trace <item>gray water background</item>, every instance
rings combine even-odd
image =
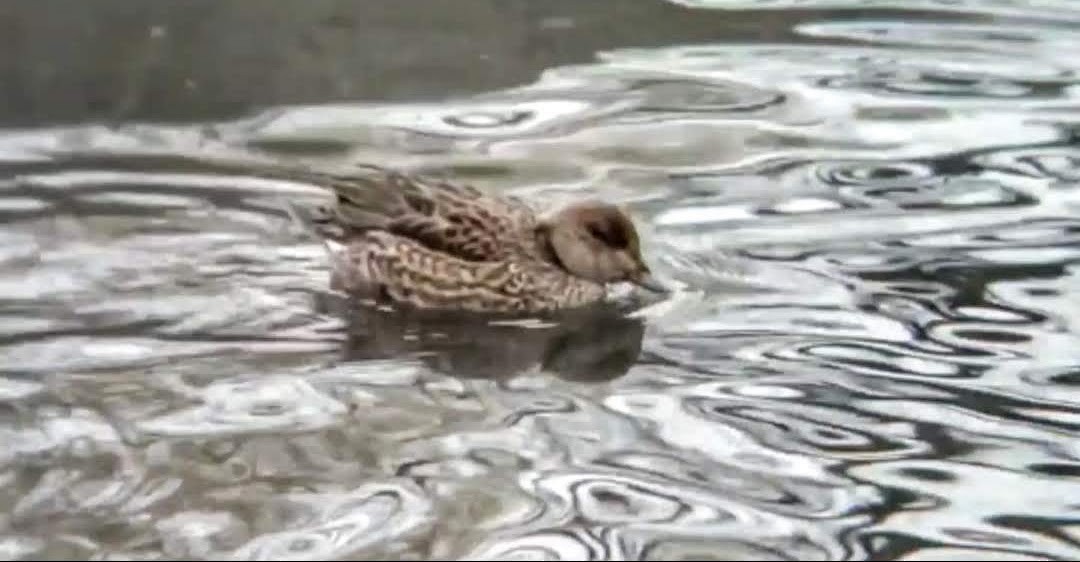
[[[1079,5],[1069,0],[778,1],[484,1],[314,2],[13,0],[0,8],[0,419],[0,557],[7,559],[753,559],[1075,559],[1079,554],[1080,298]],[[598,315],[563,324],[492,325],[351,310],[327,291],[328,256],[283,210],[323,200],[316,186],[231,174],[192,162],[210,157],[274,159],[322,166],[375,162],[550,201],[593,195],[625,203],[642,225],[650,263],[680,290],[632,316]]]

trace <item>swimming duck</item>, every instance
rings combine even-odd
[[[312,218],[317,231],[329,245],[333,258],[331,288],[355,296],[407,304],[422,309],[454,309],[478,312],[540,313],[580,307],[604,301],[609,283],[628,282],[655,292],[665,291],[642,258],[638,234],[631,219],[617,206],[596,200],[581,201],[543,214],[519,198],[486,193],[472,186],[428,179],[374,166],[367,166],[342,174],[319,172],[312,181],[336,192],[336,202],[319,209]]]

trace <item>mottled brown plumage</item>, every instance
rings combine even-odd
[[[544,217],[538,214],[531,206],[518,199],[487,194],[470,186],[431,181],[371,166],[349,175],[320,174],[315,181],[336,191],[336,202],[316,220],[320,232],[329,240],[335,256],[333,287],[351,294],[409,304],[422,308],[457,309],[484,312],[542,312],[583,306],[606,298],[606,284],[625,281],[661,291],[641,257],[638,235],[632,221],[616,206],[592,201],[573,204]]]

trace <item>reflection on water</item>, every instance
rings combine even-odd
[[[415,355],[430,368],[460,378],[496,379],[539,369],[558,377],[576,380],[608,380],[625,374],[635,363],[640,355],[644,325],[642,320],[602,310],[578,314],[560,315],[556,320],[523,319],[513,322],[502,322],[479,318],[462,318],[460,314],[407,311],[359,306],[346,311],[349,339],[343,354],[349,360],[400,359]]]
[[[701,44],[598,52],[596,63],[548,69],[534,84],[440,104],[285,107],[235,122],[169,127],[145,125],[8,131],[0,135],[0,354],[0,495],[0,548],[5,558],[470,559],[851,559],[1076,558],[1076,492],[1080,467],[1080,300],[1080,151],[1076,147],[1080,35],[1060,22],[1080,16],[1068,2],[918,2],[919,7],[986,12],[964,24],[891,19],[886,11],[856,20],[815,19],[795,27],[807,44]],[[213,159],[295,159],[322,166],[372,160],[556,201],[590,193],[625,202],[644,224],[650,261],[680,289],[671,299],[626,310],[514,322],[392,311],[344,301],[327,291],[327,257],[285,209],[319,202],[327,194],[311,186],[222,171]],[[1050,8],[1059,21],[1013,23],[1006,15],[1042,16]],[[747,2],[686,2],[699,9],[747,7]],[[777,8],[841,2],[762,2]]]

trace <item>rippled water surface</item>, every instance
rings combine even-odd
[[[692,11],[817,9],[790,25],[791,40],[608,48],[584,63],[549,68],[528,85],[423,103],[364,103],[272,108],[231,121],[183,124],[70,125],[0,131],[0,505],[0,554],[10,558],[363,559],[1074,559],[1080,555],[1080,126],[1080,8],[1071,0],[874,1],[681,1]],[[592,194],[624,202],[642,224],[649,260],[679,291],[634,312],[547,322],[496,324],[356,309],[328,291],[328,256],[285,209],[321,202],[327,194],[315,186],[220,172],[209,159],[271,158],[320,166],[375,162],[554,201]]]

